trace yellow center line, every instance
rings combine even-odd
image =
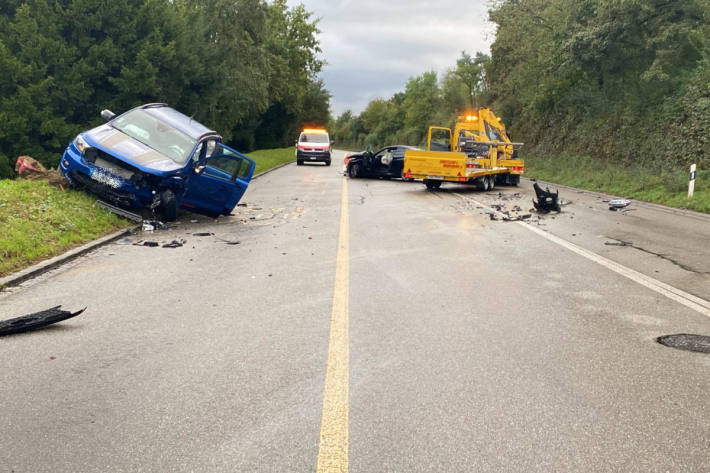
[[[331,322],[327,364],[317,467],[317,473],[348,472],[349,358],[349,228],[347,179],[342,179],[341,215]]]

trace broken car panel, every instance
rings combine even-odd
[[[149,104],[138,107],[118,116],[106,110],[101,113],[108,123],[78,135],[67,148],[60,163],[60,170],[74,186],[96,194],[111,203],[124,208],[159,210],[166,220],[175,220],[179,206],[212,216],[228,215],[237,204],[246,190],[254,172],[255,164],[251,159],[225,145],[220,135],[181,113],[163,104]]]

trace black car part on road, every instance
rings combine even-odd
[[[79,315],[84,312],[86,308],[80,310],[76,312],[72,312],[60,310],[60,305],[47,310],[3,321],[0,321],[0,336],[15,334],[37,329],[66,320]]]
[[[550,192],[549,188],[544,190],[536,183],[534,183],[534,188],[538,201],[533,200],[534,207],[539,212],[544,213],[548,213],[551,211],[562,212],[558,201],[559,191],[555,193]]]

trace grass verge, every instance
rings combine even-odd
[[[525,158],[526,166],[526,176],[559,184],[675,207],[710,213],[710,171],[700,171],[696,180],[694,197],[691,201],[687,199],[689,170],[680,170],[676,172],[658,171],[632,167],[626,167],[619,164],[602,162],[585,157],[575,156],[561,156],[557,158],[527,157]]]
[[[105,235],[134,224],[95,205],[96,197],[77,191],[69,190],[65,191],[48,185],[45,181],[0,180],[0,277],[25,268],[45,259],[53,257]],[[294,147],[288,148],[256,151],[248,155],[257,162],[255,174],[288,162],[295,161]]]
[[[255,175],[259,173],[288,162],[295,162],[295,147],[290,147],[288,148],[283,148],[264,150],[260,150],[248,153],[248,156],[254,160],[256,164]]]
[[[77,191],[63,191],[42,181],[0,180],[0,276],[4,276],[44,259],[52,257],[104,235],[128,226],[128,222],[95,205],[96,198]]]

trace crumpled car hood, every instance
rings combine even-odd
[[[161,172],[168,172],[177,170],[182,168],[185,164],[179,164],[162,154],[154,150],[148,146],[115,129],[108,125],[102,125],[85,133],[86,137],[105,151],[122,160],[148,170],[153,170]]]

